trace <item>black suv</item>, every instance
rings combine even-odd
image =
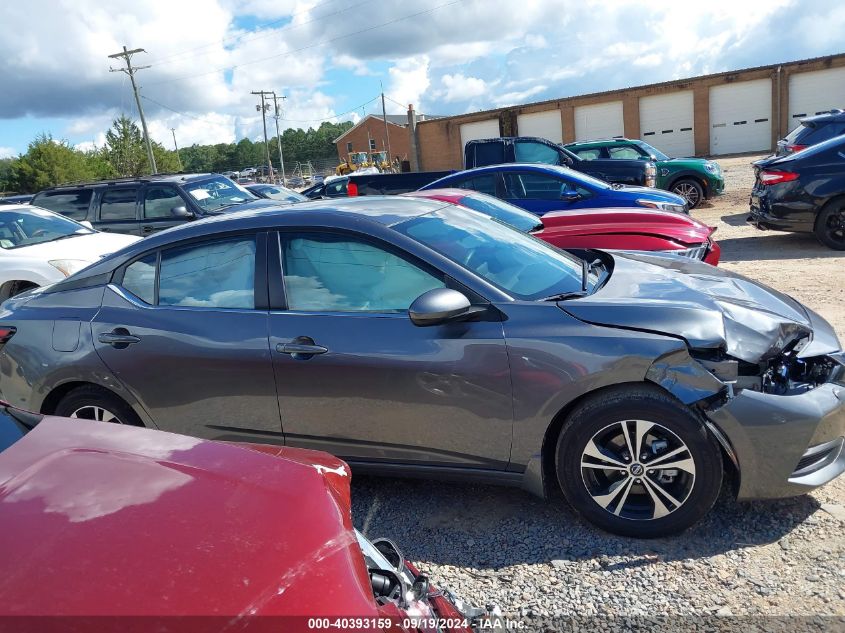
[[[806,148],[839,135],[845,134],[845,110],[835,109],[828,112],[799,119],[800,124],[795,128],[784,138],[778,141],[776,155],[781,156],[800,151]]]
[[[69,184],[45,189],[34,196],[30,204],[54,211],[81,222],[87,221],[97,230],[143,236],[199,218],[233,211],[259,207],[277,206],[273,201],[260,199],[228,178],[218,174],[170,174],[145,177]]]

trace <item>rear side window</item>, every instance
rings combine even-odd
[[[131,220],[136,219],[136,201],[138,188],[134,187],[124,188],[108,189],[103,193],[100,205],[100,211],[99,220],[104,221]]]
[[[31,203],[35,206],[38,206],[61,214],[76,220],[86,220],[92,195],[92,189],[79,189],[77,190],[65,190],[41,193],[35,196]]]
[[[583,160],[595,160],[600,158],[601,150],[597,148],[592,149],[576,150],[576,154]]]
[[[247,238],[235,238],[162,251],[159,279],[159,305],[221,308],[254,309],[255,239],[251,236]]]
[[[527,163],[537,163],[555,165],[560,165],[560,152],[555,148],[545,144],[531,141],[519,141],[515,143],[515,156],[516,162]]]
[[[123,279],[122,286],[131,293],[146,303],[151,305],[155,303],[155,277],[157,254],[153,253],[133,263],[126,268]]]
[[[610,159],[625,160],[635,160],[640,158],[640,153],[632,147],[620,146],[608,148]]]
[[[495,182],[496,176],[495,174],[491,174],[487,175],[483,175],[464,180],[459,183],[458,186],[463,189],[467,189],[477,191],[488,195],[495,196],[496,192]]]

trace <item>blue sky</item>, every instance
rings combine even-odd
[[[0,156],[21,153],[34,136],[44,131],[84,148],[100,144],[111,120],[122,111],[137,116],[131,91],[123,73],[110,73],[108,55],[125,45],[147,49],[134,62],[152,66],[138,74],[152,137],[171,147],[170,127],[175,128],[179,144],[227,142],[262,134],[252,90],[273,90],[285,95],[283,127],[318,126],[322,120],[354,119],[381,107],[376,98],[383,84],[390,112],[399,113],[411,102],[423,113],[451,114],[844,52],[845,3],[823,0],[799,3],[794,0],[709,0],[705,3],[676,3],[660,8],[651,1],[487,0],[307,0],[116,0],[112,2],[31,0],[0,5],[4,35],[0,42]],[[32,15],[39,15],[39,28],[32,29]]]

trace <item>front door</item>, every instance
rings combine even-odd
[[[509,368],[501,321],[494,319],[418,328],[409,320],[408,307],[422,293],[451,283],[441,274],[385,244],[353,233],[283,233],[279,250],[287,310],[270,310],[270,338],[286,444],[325,450],[354,462],[389,462],[420,465],[505,469],[509,461],[512,427],[512,403]],[[271,287],[281,281],[270,276]]]
[[[592,196],[591,192],[573,181],[555,175],[537,172],[509,172],[503,172],[505,194],[504,199],[513,204],[541,216],[549,212],[570,210],[587,206],[585,201]]]
[[[127,266],[105,290],[102,307],[91,324],[95,350],[121,386],[131,392],[161,429],[207,438],[282,443],[283,439],[267,336],[266,285],[256,290],[256,268],[264,279],[265,257],[255,257],[267,248],[256,248],[256,235],[241,235],[168,248],[159,253],[154,251]],[[266,244],[265,234],[260,234],[257,243]]]
[[[141,209],[142,220],[141,225],[141,234],[145,236],[171,227],[180,225],[186,222],[185,218],[174,215],[173,210],[178,207],[189,208],[185,200],[180,194],[177,188],[171,185],[163,184],[149,184],[144,187]]]

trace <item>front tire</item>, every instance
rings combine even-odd
[[[682,179],[674,183],[671,188],[672,192],[686,199],[690,209],[696,208],[704,198],[704,190],[701,184],[697,180],[686,178],[688,179]]]
[[[143,423],[131,407],[120,398],[107,390],[94,385],[85,385],[73,389],[61,399],[56,408],[55,415],[63,417],[73,418],[143,427]]]
[[[814,233],[817,239],[824,245],[835,250],[845,250],[845,201],[837,201],[829,204],[820,212],[815,224]]]
[[[606,531],[629,537],[650,538],[665,536],[683,531],[698,521],[709,512],[719,495],[723,473],[720,449],[696,415],[687,407],[659,389],[648,385],[613,388],[587,400],[575,408],[566,420],[559,436],[556,455],[556,466],[559,483],[568,502],[586,519]]]

